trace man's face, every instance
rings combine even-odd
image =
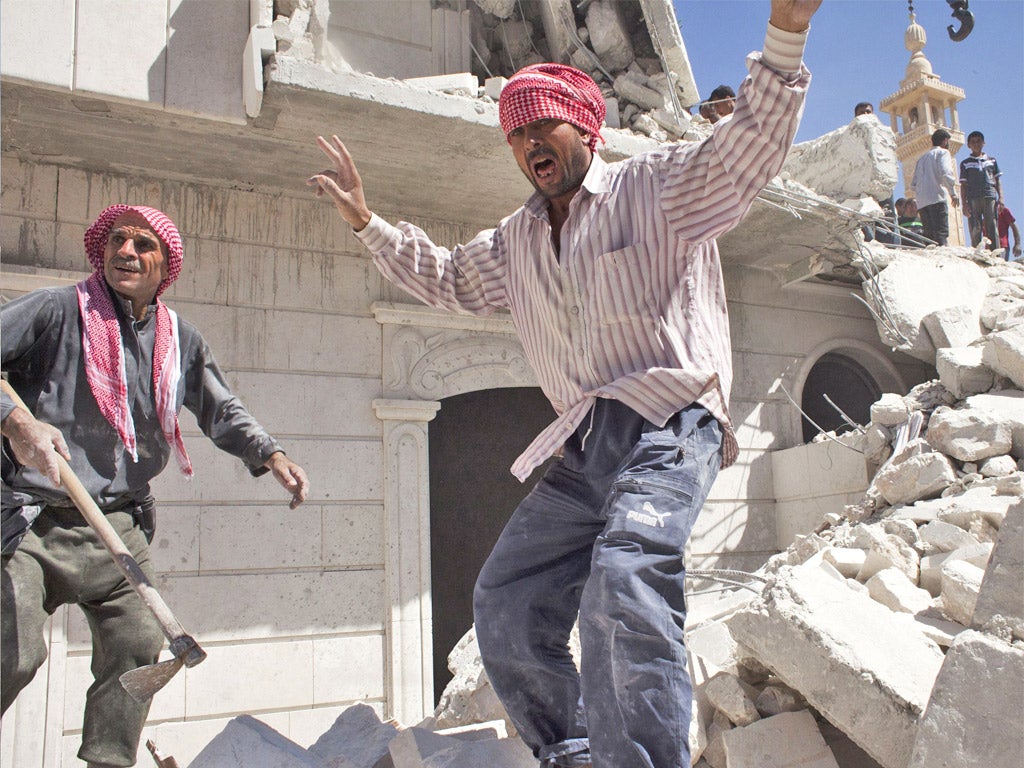
[[[555,119],[541,119],[512,130],[508,137],[510,146],[519,167],[539,193],[547,199],[571,198],[579,188],[589,168],[592,155],[589,145],[589,134],[569,123]]]
[[[855,116],[859,116],[867,114],[873,114],[873,109],[872,105],[868,104],[864,104],[857,107],[855,111]]]
[[[733,98],[726,98],[717,102],[714,106],[719,116],[724,117],[733,113],[735,103]]]
[[[978,136],[974,136],[969,138],[967,143],[970,150],[973,155],[980,155],[984,146],[984,139]]]
[[[908,200],[906,204],[904,209],[905,211],[904,215],[910,217],[914,217],[918,215],[918,208],[915,200]]]
[[[153,301],[160,283],[168,276],[167,263],[162,242],[143,216],[132,211],[117,218],[108,235],[104,255],[104,275],[107,282],[117,294],[131,300],[135,308],[146,306]]]

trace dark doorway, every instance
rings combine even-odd
[[[429,425],[429,446],[433,643],[435,704],[452,676],[447,668],[447,655],[472,625],[472,594],[476,576],[513,510],[541,476],[542,466],[522,485],[510,474],[509,467],[535,436],[555,418],[554,412],[539,389],[523,387],[477,391],[444,399],[436,417]]]
[[[806,416],[802,420],[804,442],[809,442],[818,432],[818,428],[809,422],[807,416],[825,431],[834,431],[839,434],[852,429],[836,409],[825,400],[825,394],[846,414],[857,424],[866,425],[870,420],[870,407],[882,394],[881,389],[869,372],[860,364],[848,356],[837,353],[829,353],[822,356],[811,369],[804,386],[801,406]]]

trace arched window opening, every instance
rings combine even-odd
[[[802,418],[803,441],[808,442],[818,433],[818,428],[807,419],[813,420],[822,429],[840,434],[851,429],[837,409],[826,400],[825,395],[854,422],[865,426],[870,420],[870,406],[879,399],[882,393],[880,386],[865,367],[850,357],[833,351],[822,356],[810,370],[803,388],[801,406],[806,416]]]

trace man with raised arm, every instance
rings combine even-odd
[[[692,692],[684,644],[684,546],[719,469],[737,460],[738,448],[728,407],[732,368],[726,300],[715,239],[739,222],[768,181],[779,171],[797,128],[809,76],[801,61],[809,22],[822,0],[773,0],[764,51],[748,57],[749,75],[739,91],[732,120],[718,123],[711,137],[698,144],[673,144],[609,165],[596,153],[605,107],[600,89],[586,73],[561,64],[531,65],[512,76],[499,99],[499,118],[516,162],[537,191],[522,208],[453,251],[433,244],[423,231],[406,222],[393,226],[369,211],[356,165],[338,136],[318,143],[334,165],[308,182],[330,197],[387,278],[429,305],[481,315],[508,308],[541,387],[558,416],[511,467],[521,481],[552,454],[562,453],[514,513],[479,575],[473,599],[477,637],[488,677],[521,736],[544,766],[594,766],[598,768],[688,768]],[[582,648],[582,670],[578,675],[566,644],[578,613]]]

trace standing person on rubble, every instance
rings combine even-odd
[[[716,126],[711,137],[698,144],[675,144],[608,165],[595,153],[606,108],[599,88],[587,74],[562,64],[531,65],[512,76],[499,99],[499,119],[514,158],[537,192],[519,210],[453,251],[438,246],[412,224],[391,225],[370,212],[354,162],[340,139],[317,140],[335,166],[308,181],[330,197],[386,277],[429,305],[483,316],[508,307],[524,350],[558,416],[512,465],[520,481],[556,452],[563,454],[515,511],[478,577],[474,599],[477,639],[488,676],[521,736],[544,766],[618,768],[688,768],[692,691],[684,643],[684,546],[719,469],[736,461],[738,448],[727,404],[732,372],[727,308],[715,238],[739,222],[765,184],[779,171],[797,128],[809,77],[801,62],[809,22],[822,0],[773,0],[764,52],[751,54],[733,118]],[[582,648],[582,674],[578,675],[566,644],[578,613]]]
[[[78,286],[36,290],[0,307],[2,369],[34,415],[16,407],[5,392],[2,398],[2,689],[2,709],[6,711],[46,658],[43,623],[60,605],[77,602],[85,613],[93,636],[92,670],[95,680],[86,697],[80,758],[93,768],[133,765],[150,703],[138,704],[119,683],[121,673],[155,663],[165,640],[158,624],[59,483],[56,451],[66,460],[150,580],[155,579],[147,548],[154,531],[155,512],[149,484],[173,456],[184,475],[193,475],[176,416],[184,404],[195,414],[200,428],[221,449],[241,459],[255,477],[270,471],[291,496],[293,509],[304,501],[309,486],[304,470],[286,457],[280,445],[257,423],[231,391],[201,334],[158,299],[180,273],[184,248],[176,226],[161,212],[150,207],[115,205],[107,208],[85,233],[85,252],[95,272]]]
[[[1003,203],[1003,194],[1000,177],[1001,173],[996,159],[984,152],[985,139],[982,131],[972,131],[967,138],[967,144],[971,154],[960,162],[960,180],[961,192],[968,214],[972,247],[982,246],[992,250],[999,248],[997,213],[997,206]]]
[[[922,223],[924,237],[941,246],[947,245],[949,232],[949,212],[946,195],[947,191],[954,207],[959,204],[956,192],[956,178],[952,157],[949,151],[951,135],[947,130],[940,128],[933,132],[931,138],[932,148],[918,159],[910,189],[918,207],[918,214]]]

